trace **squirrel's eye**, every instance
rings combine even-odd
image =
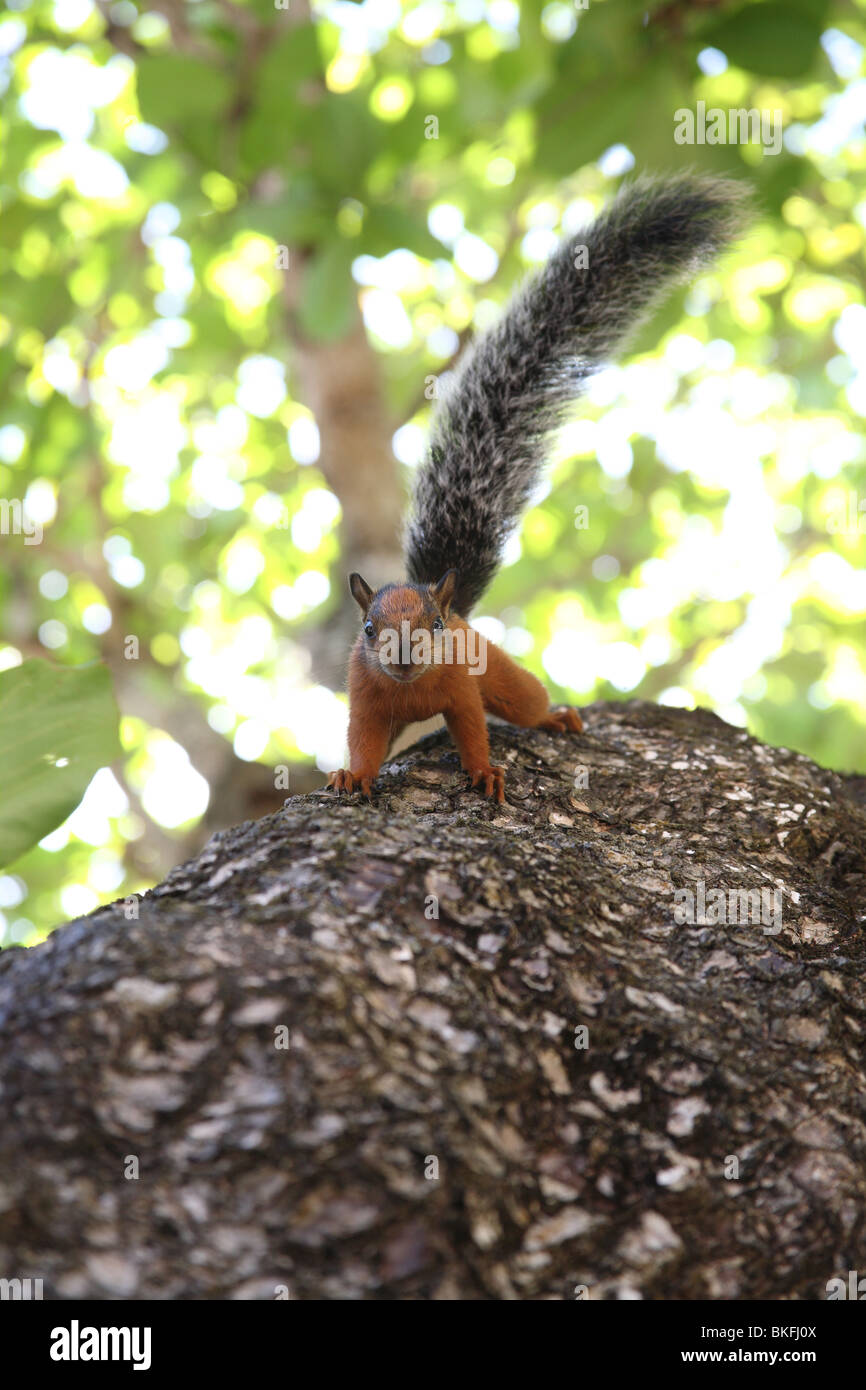
[[[444,630],[444,625],[443,621],[439,616],[432,622],[432,631],[440,631]]]
[[[368,638],[373,638],[375,635],[375,628],[373,622],[368,620],[364,625],[364,631]]]

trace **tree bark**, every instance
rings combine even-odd
[[[766,747],[712,716],[633,703],[590,706],[583,736],[494,728],[493,759],[507,767],[507,804],[498,807],[469,790],[447,737],[437,734],[384,769],[373,804],[323,791],[289,799],[280,812],[221,833],[142,900],[136,921],[117,903],[61,928],[42,946],[0,956],[0,1274],[43,1278],[47,1298],[239,1298],[364,1299],[825,1298],[827,1280],[863,1266],[866,1189],[864,1102],[866,812],[862,782],[824,771],[796,753]],[[727,921],[676,921],[688,888],[700,913],[700,884],[725,892]],[[734,892],[767,890],[762,921],[732,921]]]

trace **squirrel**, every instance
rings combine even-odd
[[[589,226],[561,241],[546,264],[513,298],[501,319],[467,350],[444,390],[433,420],[428,454],[417,475],[404,544],[408,582],[387,584],[375,592],[357,572],[349,575],[349,587],[364,620],[349,661],[349,768],[331,773],[329,783],[338,793],[359,790],[368,797],[391,743],[406,726],[442,713],[473,787],[503,803],[505,769],[491,765],[486,713],[522,727],[581,733],[583,725],[576,709],[551,705],[544,685],[471,627],[466,619],[498,569],[503,545],[526,509],[544,468],[546,442],[594,371],[621,350],[638,324],[666,291],[706,267],[743,228],[744,191],[735,181],[685,174],[658,179],[645,176],[628,183]]]

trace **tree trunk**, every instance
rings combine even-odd
[[[493,729],[494,760],[507,767],[507,805],[497,807],[468,789],[447,737],[437,734],[384,769],[374,804],[317,791],[288,801],[282,811],[224,832],[141,901],[136,921],[118,903],[61,928],[42,947],[6,950],[0,959],[0,1274],[43,1278],[48,1298],[244,1298],[419,1299],[693,1298],[825,1298],[827,1280],[862,1266],[866,1204],[864,1101],[866,811],[859,783],[757,742],[712,716],[631,703],[591,706],[584,736]],[[744,921],[745,892],[761,920]]]

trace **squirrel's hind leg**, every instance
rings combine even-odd
[[[546,717],[533,727],[560,732],[582,732],[584,725],[578,712],[574,707],[563,705],[551,706]]]
[[[582,732],[583,725],[578,712],[569,706],[550,706],[547,690],[537,678],[519,666],[491,642],[487,644],[487,669],[483,676],[479,677],[484,707],[490,713],[520,727],[537,728],[560,732]]]

